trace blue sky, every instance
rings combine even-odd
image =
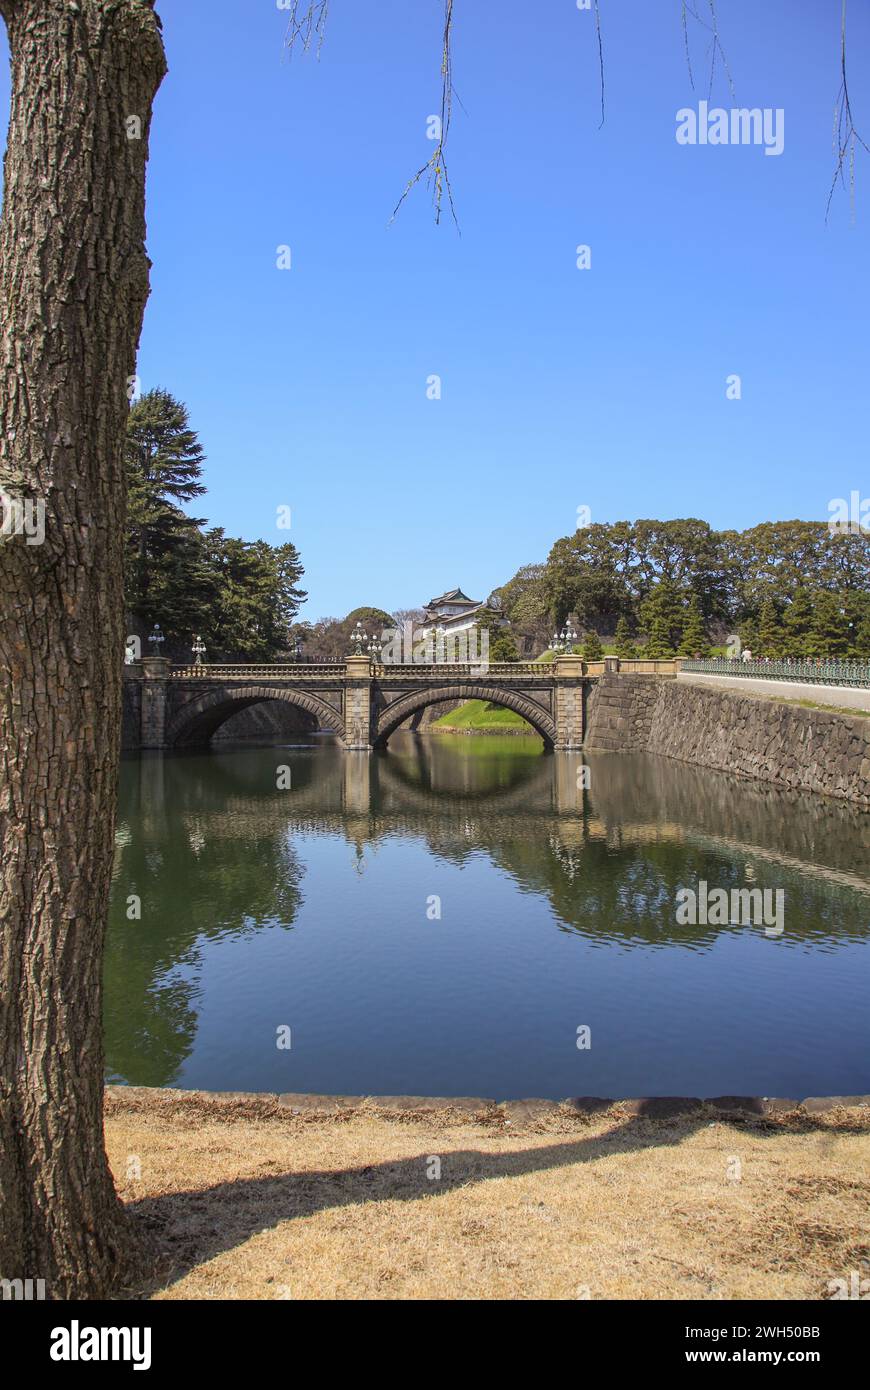
[[[160,384],[186,400],[208,456],[201,512],[233,534],[299,545],[311,599],[301,616],[341,615],[359,603],[412,607],[457,584],[478,599],[575,528],[577,506],[589,506],[593,520],[694,515],[739,529],[768,518],[827,518],[828,499],[868,488],[867,404],[870,237],[870,157],[858,155],[855,219],[842,192],[824,223],[832,167],[832,116],[839,78],[839,5],[830,0],[718,0],[719,26],[735,84],[736,103],[720,76],[712,93],[719,104],[784,108],[785,152],[773,158],[758,147],[678,146],[675,112],[706,97],[706,33],[693,25],[697,91],[690,89],[677,0],[601,0],[606,70],[606,122],[600,131],[595,21],[572,0],[455,0],[454,79],[458,96],[447,154],[462,236],[447,218],[436,228],[425,188],[415,189],[392,226],[389,216],[408,179],[431,154],[425,122],[439,107],[441,0],[332,0],[322,56],[286,60],[281,47],[287,18],[274,0],[158,0],[171,70],[156,101],[149,180],[149,250],[155,266],[139,361],[144,389]],[[850,0],[850,80],[856,121],[870,132],[870,14]],[[726,376],[741,375],[742,400],[726,400]],[[592,269],[577,270],[575,247],[591,245]],[[277,247],[291,246],[292,270],[276,269]],[[442,377],[442,399],[426,399],[429,375]],[[292,530],[276,529],[278,507],[292,508]],[[0,106],[9,101],[4,64]]]

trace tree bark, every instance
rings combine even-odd
[[[0,1278],[44,1278],[49,1298],[98,1297],[132,1275],[137,1246],[113,1186],[103,1140],[102,958],[108,907],[119,755],[123,631],[124,437],[128,395],[148,289],[149,262],[145,253],[144,185],[152,101],[166,69],[159,23],[149,0],[0,0],[10,42],[12,93],[0,238],[0,490],[44,510],[44,541],[25,534],[0,534],[0,843]],[[142,138],[130,138],[129,117],[139,117]]]

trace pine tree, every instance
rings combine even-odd
[[[847,655],[852,659],[870,660],[870,594],[850,592],[845,597],[845,606],[849,637],[848,650]]]
[[[663,578],[642,605],[642,618],[647,631],[646,656],[652,659],[667,659],[673,656],[682,633],[682,611],[677,588],[671,580]]]
[[[776,608],[771,598],[766,598],[762,604],[758,626],[758,640],[759,646],[757,655],[773,659],[780,657],[783,653],[785,645],[784,635]]]
[[[710,646],[705,628],[699,600],[697,594],[693,594],[686,611],[681,641],[678,654],[688,658],[709,656]]]
[[[870,661],[870,608],[869,606],[853,626],[850,648],[850,654],[853,659],[864,661]]]
[[[172,552],[203,524],[203,520],[188,516],[181,507],[205,492],[201,477],[204,454],[195,431],[191,430],[187,408],[167,391],[158,387],[139,398],[128,414],[125,456],[128,492],[125,585],[127,610],[147,629],[157,620],[167,629],[167,605],[174,608],[176,596],[183,602],[184,594],[166,596],[175,564]]]
[[[615,654],[621,659],[625,660],[630,659],[636,655],[636,646],[630,634],[627,618],[623,614],[618,621],[615,634]]]
[[[582,656],[584,661],[589,662],[598,662],[603,659],[604,653],[602,642],[597,632],[593,629],[588,632],[585,636],[582,648]]]
[[[662,660],[673,655],[682,635],[682,607],[678,590],[673,580],[662,578],[641,606],[641,615],[648,639],[646,643],[646,653],[652,660]]]
[[[809,591],[803,586],[798,586],[794,591],[792,597],[783,614],[783,651],[785,656],[794,659],[799,659],[807,655],[807,642],[813,614],[813,607]]]
[[[848,633],[848,622],[840,596],[829,591],[821,591],[816,596],[807,643],[807,654],[813,658],[842,658],[847,654],[849,642]]]
[[[490,642],[489,659],[495,662],[517,662],[520,658],[516,643],[512,635],[502,632],[495,636]]]

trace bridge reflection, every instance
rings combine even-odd
[[[336,747],[264,748],[181,756],[156,755],[125,763],[119,806],[113,915],[107,950],[107,1051],[113,1072],[161,1085],[174,1078],[196,1035],[200,973],[207,944],[223,937],[293,930],[304,900],[309,840],[326,837],[344,842],[364,873],[370,852],[390,839],[418,843],[439,860],[461,866],[482,855],[521,890],[546,899],[555,928],[601,942],[705,950],[722,934],[740,927],[676,926],[674,904],[677,888],[703,879],[727,888],[763,881],[785,887],[789,906],[785,939],[865,939],[870,918],[870,818],[841,801],[815,799],[644,755],[567,753],[545,758],[527,739],[448,740],[402,734],[383,754],[351,753]],[[317,881],[318,905],[329,918],[329,883]],[[127,920],[131,894],[143,901],[142,922]],[[290,788],[278,789],[277,768],[290,767]]]

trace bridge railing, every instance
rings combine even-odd
[[[855,688],[870,688],[870,661],[791,659],[772,660],[733,658],[683,660],[682,667],[685,672],[755,678]]]
[[[372,663],[372,673],[379,678],[394,676],[405,678],[410,676],[453,675],[467,679],[468,675],[486,677],[493,676],[512,677],[530,675],[549,677],[553,675],[553,666],[549,663],[534,662],[488,663],[482,660],[478,662],[443,662],[428,664],[396,664]]]
[[[173,666],[169,674],[171,679],[231,680],[236,679],[286,679],[290,677],[321,677],[325,675],[341,677],[345,674],[344,662],[309,664],[295,663],[269,665],[239,664]]]
[[[633,658],[629,659],[619,659],[618,668],[620,672],[635,674],[667,676],[675,675],[687,664],[681,659],[654,659]]]

